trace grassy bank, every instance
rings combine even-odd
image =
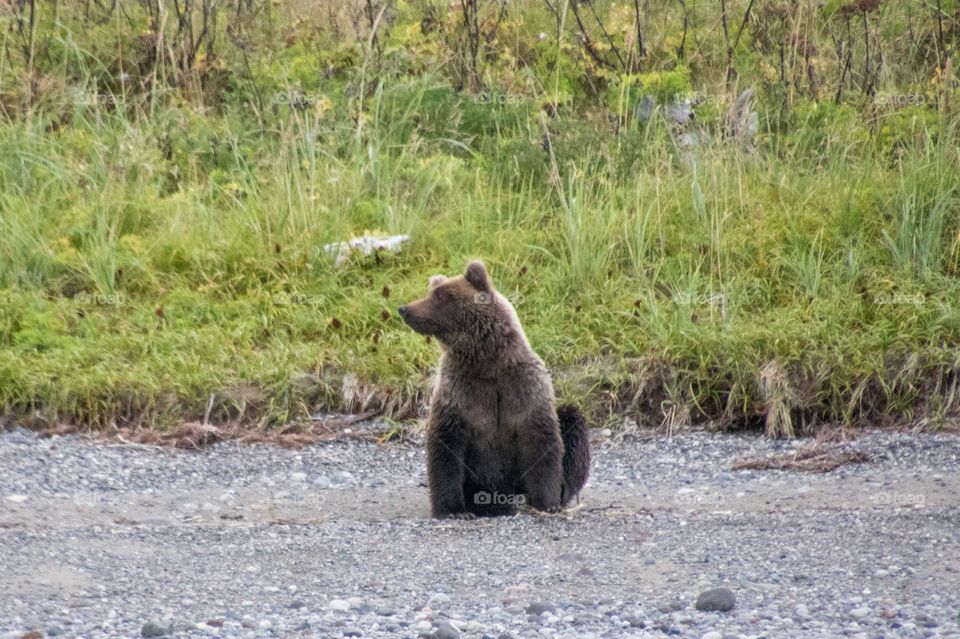
[[[422,294],[430,274],[459,272],[469,258],[484,258],[499,288],[514,300],[533,344],[555,371],[559,391],[590,406],[595,418],[626,414],[650,425],[702,422],[787,434],[833,422],[868,423],[908,418],[935,425],[956,410],[960,283],[960,149],[951,62],[917,60],[889,70],[864,94],[865,75],[840,80],[842,100],[765,80],[758,18],[748,16],[737,52],[738,80],[730,81],[715,7],[690,18],[701,47],[677,60],[678,15],[659,32],[649,20],[646,58],[617,74],[583,58],[572,15],[559,34],[544,6],[504,16],[485,45],[479,80],[456,54],[460,45],[426,28],[424,6],[400,4],[381,15],[374,34],[333,35],[269,5],[241,31],[253,45],[199,49],[191,67],[148,51],[178,50],[173,28],[159,48],[150,15],[104,13],[100,24],[66,11],[37,16],[35,43],[47,38],[46,57],[7,44],[0,143],[0,406],[8,421],[67,422],[93,428],[135,425],[163,428],[187,419],[278,426],[317,410],[372,410],[409,418],[422,402],[437,350],[399,323],[394,308]],[[356,258],[338,268],[322,246],[366,232],[410,234],[412,242],[399,253]],[[663,102],[696,93],[697,121],[680,126],[660,113],[640,118],[635,107],[646,96]],[[731,136],[729,114],[745,86],[757,87],[755,135]],[[908,24],[892,8],[887,16],[863,13],[879,39],[904,37]],[[832,23],[817,14],[808,28],[827,44]],[[840,53],[834,69],[823,63],[822,86],[847,73]],[[616,59],[595,27],[597,55]],[[879,91],[925,99],[879,102]],[[619,54],[628,57],[630,31],[619,30]],[[435,17],[457,27],[458,14]]]

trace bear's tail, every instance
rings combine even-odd
[[[558,407],[557,412],[564,448],[562,464],[563,472],[561,499],[562,503],[565,507],[580,491],[586,482],[590,471],[591,456],[588,429],[585,419],[579,409],[575,405],[566,404]]]

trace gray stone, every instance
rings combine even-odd
[[[695,605],[696,609],[702,611],[726,612],[733,609],[736,604],[736,594],[731,590],[723,586],[718,588],[714,588],[701,592],[697,598]]]
[[[546,612],[550,612],[551,613],[556,612],[556,606],[545,602],[534,602],[527,606],[525,610],[528,615],[535,616],[539,616]]]
[[[460,639],[460,632],[448,622],[441,622],[433,634],[433,639]]]
[[[662,605],[658,607],[658,611],[664,614],[681,610],[686,607],[683,601],[679,600],[674,600],[670,602]]]
[[[346,600],[342,599],[333,599],[328,604],[328,609],[339,612],[345,612],[350,610],[351,606],[350,602]]]
[[[446,593],[435,593],[428,599],[428,606],[433,609],[441,609],[450,604],[451,598]]]
[[[155,622],[145,622],[141,629],[141,636],[146,638],[167,636],[173,634],[174,628],[172,623],[165,626]]]

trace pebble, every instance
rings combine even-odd
[[[446,593],[436,593],[431,595],[428,601],[428,606],[432,609],[439,610],[450,604],[451,598]]]
[[[460,639],[460,631],[448,622],[442,622],[438,624],[436,631],[433,634],[433,639]]]
[[[173,634],[173,624],[164,625],[156,622],[145,622],[141,628],[141,636],[146,638],[167,636]]]
[[[528,615],[535,616],[540,616],[546,613],[551,613],[556,612],[556,607],[552,604],[544,602],[534,602],[526,607],[525,611]]]
[[[664,613],[668,613],[678,611],[684,609],[687,605],[682,601],[678,600],[674,600],[670,602],[662,605],[658,607],[659,612]]]
[[[335,599],[328,602],[327,606],[330,610],[338,612],[342,612],[349,611],[351,607],[350,601],[343,599]]]
[[[722,587],[710,589],[702,592],[698,595],[695,605],[696,609],[702,611],[707,611],[726,612],[731,610],[735,607],[736,601],[736,597],[734,592],[728,588]]]

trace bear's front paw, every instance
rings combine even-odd
[[[531,500],[529,505],[535,510],[539,512],[555,514],[563,511],[563,507],[560,502],[552,499],[545,500]]]
[[[549,515],[558,514],[564,512],[564,508],[559,505],[552,505],[548,506],[545,506],[538,508],[533,509],[535,513],[544,514],[551,514]]]
[[[446,519],[467,520],[473,520],[478,517],[473,513],[464,511],[464,512],[447,513],[440,518]]]

